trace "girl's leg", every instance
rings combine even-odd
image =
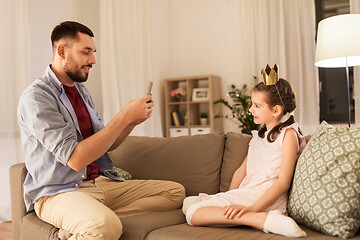
[[[301,229],[293,219],[287,216],[283,215],[280,211],[276,210],[274,210],[269,212],[266,219],[264,223],[264,232],[270,232],[282,235],[289,237],[306,237],[306,233],[303,231]]]
[[[184,214],[185,215],[186,215],[187,209],[192,205],[198,202],[199,202],[199,197],[197,196],[188,196],[190,197],[186,197],[183,202],[183,205],[182,210]]]
[[[245,225],[253,227],[259,229],[264,229],[264,223],[268,213],[262,212],[258,213],[250,212],[245,213],[242,217],[239,218],[235,216],[233,219],[227,219],[224,214],[225,210],[223,207],[201,207],[195,211],[191,219],[191,224],[195,226],[216,226],[221,227],[221,226],[225,227],[232,226]],[[189,213],[191,210],[189,208]]]
[[[191,210],[192,206],[190,206],[187,213],[190,214],[193,210],[194,212],[190,218],[190,220],[187,216],[188,223],[190,221],[191,225],[198,226],[206,226],[227,227],[232,226],[245,225],[253,227],[262,230],[289,237],[305,237],[306,233],[302,231],[293,219],[284,215],[280,212],[276,210],[268,212],[257,212],[259,213],[252,212],[248,212],[239,218],[235,216],[233,219],[227,219],[224,214],[225,210],[223,207],[202,207],[197,209],[192,209]]]

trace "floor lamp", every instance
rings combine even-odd
[[[315,65],[318,67],[331,68],[346,67],[346,72],[347,82],[348,102],[349,128],[351,123],[350,95],[349,76],[349,72],[348,67],[360,65],[360,14],[346,14],[342,15],[327,18],[319,22],[318,28],[316,49],[315,56]]]

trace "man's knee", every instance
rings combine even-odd
[[[171,187],[168,191],[169,196],[173,199],[173,201],[177,203],[179,206],[177,207],[181,207],[184,199],[185,199],[186,195],[186,192],[184,186],[179,183],[175,182],[169,182],[171,183]]]
[[[103,221],[102,232],[105,237],[107,237],[103,239],[111,239],[118,240],[120,237],[123,231],[122,223],[116,214],[112,212],[111,214],[107,214],[103,217]]]
[[[175,182],[171,182],[173,183],[173,187],[172,194],[176,195],[177,196],[182,197],[182,201],[185,197],[185,191],[186,193],[184,186],[182,184]]]
[[[120,237],[122,233],[122,225],[120,220],[116,214],[112,212],[108,212],[108,213],[103,214],[94,218],[95,219],[90,219],[88,220],[92,222],[92,226],[86,229],[86,230],[87,231],[82,234],[85,239],[95,239],[114,240],[118,240]]]

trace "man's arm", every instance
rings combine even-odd
[[[130,124],[125,128],[112,145],[108,151],[111,151],[116,149],[122,143],[135,127],[135,126],[140,124],[144,121],[146,120],[146,119],[135,122],[134,122]],[[154,105],[152,98],[148,103],[152,102]],[[149,116],[147,117],[151,117],[152,113],[152,111]]]
[[[76,171],[80,171],[89,164],[97,159],[110,149],[114,149],[120,144],[121,144],[135,126],[149,118],[152,114],[152,108],[154,104],[151,100],[152,97],[148,95],[142,98],[130,102],[125,106],[123,110],[118,113],[110,123],[106,125],[103,129],[82,141],[78,143],[78,144],[72,153],[67,163],[68,166]]]
[[[134,124],[129,124],[122,132],[119,136],[111,146],[108,151],[112,151],[116,149],[126,138],[129,135],[136,125]]]

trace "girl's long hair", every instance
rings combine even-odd
[[[283,106],[283,111],[284,111],[282,115],[284,115],[289,112],[289,113],[294,111],[296,107],[295,95],[289,82],[284,79],[280,78],[276,85],[266,85],[261,82],[254,87],[253,91],[259,91],[267,93],[267,104],[271,107],[278,105]],[[283,128],[289,126],[295,122],[294,118],[292,115],[284,122],[280,123],[273,128],[271,130],[267,136],[267,140],[270,142],[274,142],[277,138]],[[259,137],[264,138],[267,130],[265,123],[258,132]],[[301,132],[300,128],[299,130],[300,134]]]

